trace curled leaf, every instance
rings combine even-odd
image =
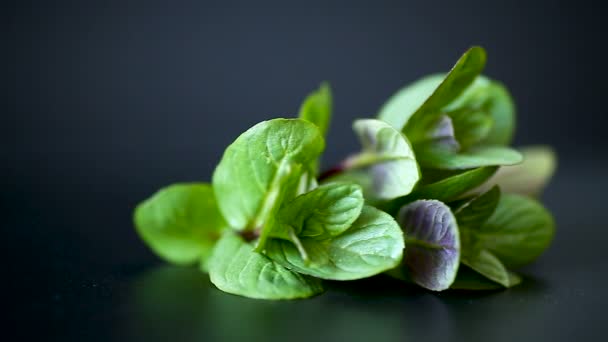
[[[413,151],[405,136],[385,122],[373,119],[355,120],[353,127],[359,138],[363,147],[362,152],[348,159],[344,164],[347,169],[363,169],[370,175],[372,188],[365,192],[373,198],[382,199],[390,199],[408,194],[419,180],[420,175]]]
[[[440,291],[449,288],[456,276],[460,260],[460,241],[457,223],[449,207],[443,203],[435,200],[419,200],[403,207],[399,212],[397,220],[404,231],[407,249],[403,260],[413,281],[421,286],[434,291]]]

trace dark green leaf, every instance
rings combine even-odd
[[[457,290],[495,290],[504,289],[504,286],[488,279],[465,265],[461,265],[460,267],[455,281],[450,288]],[[517,274],[509,271],[509,286],[511,287],[520,284],[522,280]]]
[[[416,111],[408,120],[404,128],[404,132],[411,141],[418,141],[420,137],[428,130],[429,123],[434,122],[438,116],[442,115],[442,109],[453,101],[469,87],[481,72],[485,66],[486,58],[486,54],[484,49],[480,47],[473,47],[466,52],[457,62],[433,93]]]
[[[520,282],[515,278],[515,283],[512,282],[512,277],[509,272],[500,261],[499,259],[490,252],[486,250],[480,250],[473,253],[463,253],[462,259],[462,263],[466,265],[481,275],[505,287],[510,287],[515,285]]]
[[[455,215],[458,223],[460,227],[468,227],[475,228],[480,226],[487,221],[488,218],[492,215],[496,208],[500,197],[500,190],[497,185],[485,193],[474,198],[456,210]]]
[[[211,282],[222,291],[251,298],[268,299],[285,299],[306,298],[323,292],[321,280],[299,274],[278,264],[262,254],[255,252],[252,245],[243,241],[236,233],[226,232],[214,248],[209,264],[209,271]]]
[[[452,112],[464,109],[482,112],[490,116],[492,122],[491,129],[479,143],[486,145],[508,145],[511,141],[515,126],[515,107],[512,99],[509,93],[503,85],[497,82],[480,75],[466,90],[461,96],[444,109],[448,112]]]
[[[529,263],[536,259],[549,245],[553,237],[555,229],[554,221],[551,215],[541,204],[530,198],[513,194],[503,194],[494,213],[482,227],[475,234],[479,240],[479,244],[496,256],[508,267],[518,267]]]
[[[449,113],[454,129],[454,134],[457,142],[462,150],[466,150],[482,141],[491,131],[493,123],[492,117],[486,112],[479,110],[465,107],[453,112]]]
[[[199,261],[205,263],[214,243],[219,237],[221,230],[227,228],[227,224],[219,212],[211,186],[207,184],[196,184],[175,184],[162,189],[136,207],[134,214],[134,221],[136,229],[140,236],[154,252],[162,258],[172,263],[179,264],[192,264]]]
[[[269,239],[266,248],[266,252],[269,257],[292,270],[324,279],[341,280],[351,280],[369,277],[397,266],[402,259],[404,246],[403,232],[391,216],[370,206],[364,206],[361,214],[348,230],[337,236],[328,238],[314,237],[304,237],[300,239],[301,246],[306,252],[308,259],[304,260],[300,249],[294,243],[281,239]]]
[[[454,200],[471,190],[481,185],[493,175],[496,171],[498,167],[483,167],[466,171],[444,179],[434,183],[422,186],[414,191],[411,195],[412,199],[436,199],[443,202],[449,202]]]

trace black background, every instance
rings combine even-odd
[[[314,1],[165,1],[22,1],[2,4],[5,77],[0,142],[0,179],[7,276],[10,311],[19,334],[45,336],[60,340],[164,340],[172,335],[177,340],[224,339],[242,337],[264,340],[276,338],[381,339],[395,340],[402,338],[483,340],[595,338],[601,336],[606,304],[606,215],[604,192],[608,190],[605,134],[606,124],[606,37],[603,11],[588,1],[529,1],[351,1]],[[325,158],[327,166],[358,147],[349,127],[353,118],[373,116],[385,99],[400,87],[428,73],[446,71],[470,45],[484,45],[489,57],[486,74],[507,84],[519,107],[516,145],[540,143],[554,145],[560,158],[559,170],[544,199],[558,221],[558,234],[552,248],[534,265],[522,271],[530,278],[519,288],[492,294],[427,293],[381,278],[350,284],[332,284],[340,289],[308,301],[277,303],[253,301],[220,294],[196,272],[163,267],[139,240],[131,225],[132,207],[160,187],[178,181],[207,181],[224,148],[240,133],[262,119],[294,116],[303,97],[325,79],[331,82],[335,99],[335,112]]]

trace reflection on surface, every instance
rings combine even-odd
[[[311,299],[292,301],[266,301],[249,299],[222,293],[210,284],[207,276],[194,269],[163,266],[147,272],[132,283],[128,308],[127,324],[120,333],[131,340],[166,341],[228,341],[246,339],[256,341],[306,341],[310,340],[383,341],[394,341],[406,339],[425,341],[459,337],[490,339],[506,329],[522,328],[532,329],[526,320],[533,316],[537,322],[547,308],[541,305],[543,285],[528,278],[519,289],[497,292],[445,292],[436,294],[404,285],[400,282],[386,277],[379,277],[362,281],[329,283],[327,293]]]

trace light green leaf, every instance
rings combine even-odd
[[[454,170],[475,168],[489,166],[514,165],[520,163],[523,159],[522,155],[515,150],[505,147],[497,146],[479,147],[473,148],[465,152],[459,153],[455,153],[440,148],[430,147],[419,150],[417,154],[417,159],[420,166],[426,168]]]
[[[461,265],[460,267],[455,281],[450,288],[457,290],[493,290],[504,289],[504,286],[500,284],[490,280],[477,272],[471,269],[465,265]],[[515,286],[521,283],[522,280],[520,276],[513,272],[508,271],[509,277],[509,287]]]
[[[398,130],[401,131],[409,119],[423,104],[433,93],[446,77],[445,73],[430,75],[418,80],[411,84],[401,89],[388,100],[382,107],[378,115],[378,119],[386,122]]]
[[[372,188],[365,192],[373,198],[382,199],[390,199],[408,194],[419,180],[420,175],[413,151],[404,135],[388,124],[379,120],[368,119],[354,121],[353,128],[362,143],[362,152],[347,159],[344,165],[346,169],[365,169],[371,176]]]
[[[300,273],[311,275],[322,279],[343,280],[351,280],[369,277],[395,267],[399,264],[403,255],[404,244],[403,233],[398,225],[391,216],[370,206],[364,206],[361,214],[348,230],[337,236],[330,238],[322,238],[304,237],[300,239],[303,249],[307,252],[308,260],[303,259],[299,249],[293,243],[280,239],[269,239],[266,248],[266,252],[269,257],[288,268]]]
[[[448,289],[455,279],[460,261],[460,240],[457,222],[448,206],[441,202],[434,200],[419,200],[404,206],[399,212],[397,219],[404,232],[407,247],[402,268],[407,267],[405,271],[415,283],[425,288],[435,291]]]
[[[265,238],[274,225],[273,221],[281,203],[295,197],[302,174],[309,169],[310,165],[320,154],[324,147],[324,140],[316,126],[307,121],[299,119],[275,119],[257,124],[238,137],[226,150],[213,175],[213,186],[221,213],[235,230],[261,230],[260,247],[264,244]]]
[[[529,263],[536,259],[550,244],[553,238],[555,230],[555,224],[552,216],[541,204],[530,198],[513,194],[503,194],[494,213],[478,231],[474,231],[479,244],[496,256],[508,267],[518,267]]]
[[[484,49],[480,47],[473,47],[464,53],[433,93],[416,111],[407,121],[403,131],[410,140],[414,142],[428,130],[429,124],[435,121],[437,117],[443,114],[442,109],[453,101],[465,91],[481,73],[485,66],[486,60],[486,54]]]
[[[499,259],[490,252],[486,250],[480,250],[473,253],[463,253],[462,259],[462,263],[466,265],[483,276],[505,287],[509,287],[513,286],[509,272],[500,261]]]
[[[319,129],[322,136],[325,137],[327,134],[331,120],[332,114],[332,96],[330,87],[327,82],[323,82],[317,90],[308,95],[302,104],[299,111],[299,117],[316,125]],[[311,164],[311,173],[317,176],[319,167],[319,161],[317,160]]]
[[[279,211],[281,225],[291,228],[298,237],[327,238],[339,235],[349,228],[360,215],[364,202],[362,191],[358,185],[346,183],[333,183],[323,185],[305,194],[298,196]],[[275,234],[271,236],[289,239],[287,234]]]
[[[500,198],[500,190],[497,185],[488,191],[474,198],[466,203],[455,211],[455,216],[460,227],[465,227],[474,229],[480,226],[487,221],[488,218],[492,215],[496,208]]]
[[[323,82],[317,90],[308,95],[302,104],[299,111],[299,117],[316,125],[319,129],[322,135],[326,135],[331,121],[332,111],[332,99],[331,88],[327,82]]]
[[[544,146],[528,146],[520,149],[524,159],[522,163],[517,165],[501,167],[498,171],[487,183],[472,192],[482,192],[495,185],[499,185],[504,192],[513,193],[535,197],[540,195],[551,178],[555,171],[557,162],[555,153],[550,147]]]
[[[165,187],[137,206],[134,213],[134,221],[137,232],[146,243],[157,255],[171,263],[180,264],[192,264],[200,261],[204,264],[216,240],[220,238],[220,232],[228,226],[218,210],[211,186],[207,184],[191,183],[193,184],[177,184]]]
[[[306,298],[323,292],[323,288],[320,280],[296,273],[278,264],[262,254],[255,252],[252,245],[242,240],[236,233],[226,232],[218,242],[213,251],[209,264],[209,273],[211,282],[219,289],[225,292],[252,298],[267,299],[285,299]]]

